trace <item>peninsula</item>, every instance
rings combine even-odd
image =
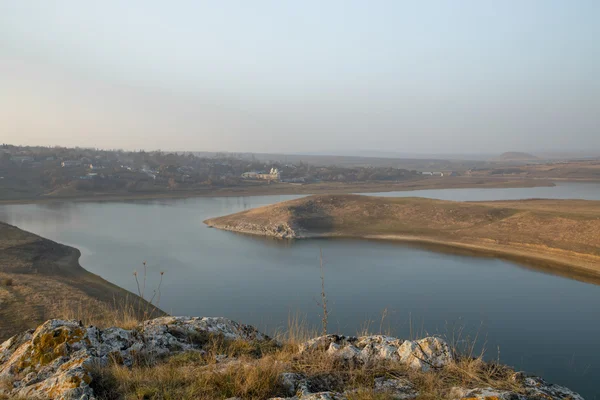
[[[336,237],[395,240],[425,244],[447,249],[455,249],[533,263],[565,273],[582,274],[593,280],[600,279],[600,201],[535,199],[531,200],[479,202],[457,202],[418,198],[391,198],[356,195],[319,195],[293,200],[204,221],[209,227],[250,234],[293,239],[328,237]]]

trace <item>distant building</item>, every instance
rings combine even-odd
[[[433,172],[423,171],[425,172],[421,172],[421,176],[422,175],[432,176],[433,174]]]
[[[271,168],[270,172],[268,173],[252,171],[246,172],[240,176],[244,179],[257,179],[273,181],[281,181],[281,175],[280,171],[276,168]]]
[[[70,167],[74,167],[81,166],[81,162],[80,161],[72,160],[66,160],[61,162],[61,166],[64,168]]]
[[[271,168],[270,172],[267,174],[259,174],[258,177],[260,179],[272,181],[277,181],[281,180],[281,174],[277,168]]]

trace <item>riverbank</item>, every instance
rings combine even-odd
[[[456,202],[417,198],[386,198],[355,195],[330,195],[326,196],[313,196],[276,204],[222,217],[208,219],[204,222],[211,227],[249,234],[294,239],[337,237],[388,240],[423,244],[444,249],[458,249],[476,254],[505,258],[523,263],[536,265],[596,282],[600,279],[600,202],[580,200],[534,200],[479,202]]]
[[[24,330],[34,328],[49,318],[74,318],[85,320],[89,317],[93,317],[95,321],[105,320],[105,324],[113,323],[115,319],[136,321],[149,315],[162,315],[163,313],[137,296],[85,270],[79,263],[80,251],[74,248],[57,243],[22,230],[16,227],[0,222],[0,341]]]
[[[193,190],[146,192],[101,192],[93,193],[78,191],[71,188],[63,191],[59,190],[52,193],[36,196],[29,196],[23,197],[15,196],[0,198],[0,204],[28,204],[62,202],[67,201],[76,202],[117,201],[179,199],[199,197],[228,197],[274,195],[348,194],[353,193],[368,193],[438,189],[479,188],[508,188],[551,187],[555,185],[552,181],[543,179],[480,178],[460,177],[444,177],[442,178],[431,178],[401,182],[378,182],[356,183],[330,182],[300,184],[284,183],[252,183],[243,186],[218,188],[214,187]]]

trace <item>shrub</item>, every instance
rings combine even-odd
[[[3,286],[13,286],[14,282],[13,279],[9,278],[5,278],[5,279],[0,280],[0,284]]]

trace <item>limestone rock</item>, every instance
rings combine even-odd
[[[295,382],[295,384],[298,389],[297,394],[292,397],[282,398],[272,398],[269,400],[347,400],[349,396],[355,394],[357,390],[352,390],[341,393],[333,391],[324,391],[312,392],[307,388],[311,385],[301,375],[295,374],[282,374],[288,376],[293,376],[293,379],[300,379],[301,383]],[[391,398],[401,400],[408,400],[416,398],[418,394],[414,389],[413,385],[407,379],[388,379],[383,377],[375,379],[374,393],[387,393]]]
[[[532,396],[539,398],[578,400],[583,400],[583,397],[569,389],[564,387],[546,382],[544,379],[537,377],[527,377],[525,380],[524,385],[528,393]]]
[[[406,379],[391,379],[383,377],[375,378],[374,387],[374,392],[379,393],[387,393],[391,395],[394,399],[400,399],[404,400],[413,399],[417,397],[418,393],[415,389],[413,384]]]
[[[332,343],[341,346],[349,345],[358,341],[358,339],[354,337],[349,337],[338,335],[330,334],[311,339],[308,341],[299,345],[299,353],[301,354],[307,352],[319,350],[323,351],[328,349]]]
[[[138,329],[128,330],[117,328],[100,329],[94,326],[84,327],[77,321],[49,320],[34,331],[30,331],[14,336],[0,345],[0,379],[10,380],[12,388],[0,387],[0,394],[30,398],[72,399],[89,400],[94,398],[90,385],[92,377],[89,371],[94,364],[104,365],[111,359],[126,365],[131,365],[136,354],[143,352],[158,355],[167,355],[175,352],[192,349],[202,351],[202,346],[207,342],[209,334],[219,334],[229,339],[256,340],[265,340],[269,338],[250,326],[240,324],[224,318],[162,317],[144,322]]]
[[[294,373],[283,373],[279,378],[283,387],[286,389],[288,395],[293,396],[296,394],[299,389],[301,384],[305,382],[305,378],[302,374]]]
[[[525,397],[519,394],[513,392],[505,391],[501,391],[490,388],[478,388],[474,389],[456,388],[452,388],[449,395],[449,399],[461,400],[465,399],[474,400],[488,400],[492,399],[497,400],[525,400]]]
[[[414,341],[405,341],[398,349],[400,361],[416,369],[420,369],[423,371],[427,371],[432,368],[437,368],[442,367],[453,360],[453,356],[447,343],[441,339],[436,337],[429,337]]]
[[[477,388],[473,389],[459,388],[452,388],[449,396],[451,399],[462,400],[466,399],[473,400],[487,400],[491,399],[506,400],[583,400],[583,397],[567,388],[557,385],[551,384],[538,377],[523,377],[523,393],[518,393],[510,391],[504,391],[491,388]],[[524,375],[520,372],[519,375]]]
[[[313,351],[324,350],[330,355],[346,361],[362,363],[370,363],[385,360],[402,362],[412,367],[426,371],[432,368],[439,368],[452,361],[453,357],[449,347],[446,342],[439,338],[430,337],[415,341],[401,341],[395,338],[381,335],[364,336],[359,338],[334,335],[326,335],[311,340],[299,346],[300,353]]]
[[[327,391],[327,392],[312,393],[307,395],[298,397],[299,400],[347,400],[346,396],[340,393]]]

